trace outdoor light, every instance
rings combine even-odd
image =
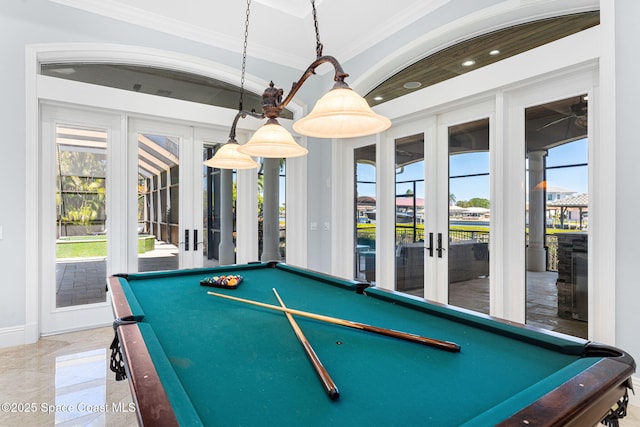
[[[374,112],[369,106],[365,99],[352,90],[343,80],[348,76],[334,57],[322,55],[315,4],[315,0],[311,0],[316,36],[316,58],[294,85],[286,98],[282,99],[284,91],[274,87],[273,81],[263,94],[262,114],[242,110],[242,102],[230,134],[234,135],[238,117],[249,115],[258,118],[266,118],[267,122],[260,128],[246,144],[235,147],[238,154],[268,158],[288,158],[306,155],[309,151],[298,145],[290,133],[278,123],[277,119],[310,75],[314,74],[317,67],[325,63],[331,63],[335,70],[334,80],[336,84],[329,92],[319,99],[310,114],[294,123],[293,129],[302,135],[320,138],[350,138],[369,135],[381,132],[389,128],[391,124],[389,119]],[[248,31],[245,31],[245,38],[242,77],[244,83],[247,40]],[[233,161],[218,163],[227,164],[227,168],[238,168]],[[247,2],[246,27],[248,28],[249,7],[251,0]],[[222,149],[218,152],[222,155]],[[242,160],[239,164],[245,164]]]

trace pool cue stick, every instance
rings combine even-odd
[[[303,311],[289,308],[285,308],[273,305],[213,292],[207,292],[211,295],[279,311],[310,318],[320,321],[366,331],[396,338],[434,347],[440,349],[451,352],[459,352],[461,347],[457,344],[449,341],[444,341],[389,329],[379,327],[366,324],[323,315]]]
[[[339,398],[339,390],[326,369],[315,352],[297,323],[291,314],[287,312],[284,312],[299,341],[303,347],[307,356],[318,376],[326,393],[330,399],[335,400]],[[281,306],[281,307],[286,308],[286,306],[279,295],[276,289],[272,288],[273,291]]]

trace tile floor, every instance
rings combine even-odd
[[[110,426],[125,427],[137,425],[136,415],[127,381],[116,382],[109,368],[109,346],[113,337],[113,328],[108,327],[45,337],[35,344],[0,349],[0,383],[1,395],[0,427],[66,426]]]
[[[135,413],[131,411],[133,407],[128,381],[116,382],[113,374],[109,369],[109,346],[113,337],[112,327],[96,329],[45,337],[36,344],[0,349],[0,371],[1,403],[14,404],[7,411],[3,405],[0,414],[0,427],[64,426],[125,427],[137,425]],[[640,406],[632,406],[627,417],[621,421],[620,427],[640,427]]]
[[[106,270],[106,258],[64,259],[56,260],[56,301],[57,307],[63,307],[93,303],[106,302],[106,290],[105,286]],[[154,250],[138,255],[138,268],[140,272],[178,269],[179,265],[178,251],[175,246],[164,242],[156,241]],[[216,260],[210,260],[204,259],[204,266],[213,266],[217,264]]]
[[[588,334],[586,321],[558,317],[557,289],[556,285],[557,273],[549,271],[547,272],[527,272],[526,281],[526,323],[529,325],[586,339]],[[489,278],[479,278],[474,280],[452,283],[449,290],[449,298],[450,304],[487,314],[489,313]]]

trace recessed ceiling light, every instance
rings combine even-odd
[[[473,60],[466,60],[468,61],[464,61],[461,65],[465,67],[467,67],[471,66],[475,64],[475,61]]]
[[[372,99],[375,101],[380,101],[384,99],[382,96],[376,96]]]
[[[422,83],[415,81],[411,82],[407,82],[402,86],[406,89],[416,89],[420,87]]]
[[[495,49],[493,50],[492,50],[488,53],[492,56],[498,55],[500,52],[499,50]]]

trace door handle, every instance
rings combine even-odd
[[[438,252],[438,257],[441,258],[442,258],[442,252],[445,250],[442,245],[442,233],[438,233],[437,242],[438,247],[437,245],[436,251]]]
[[[189,250],[189,230],[185,230],[185,233],[184,250],[187,251]]]
[[[425,249],[427,249],[430,257],[433,257],[433,253],[434,249],[433,244],[433,233],[429,233],[429,246]]]
[[[198,231],[199,230],[195,229],[193,231],[193,241],[194,251],[197,251],[198,241]]]

